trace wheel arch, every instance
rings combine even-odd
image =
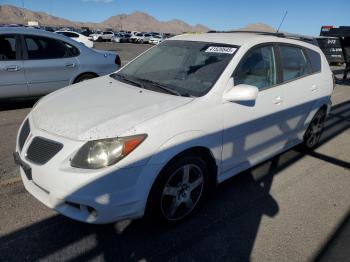
[[[174,156],[162,167],[152,183],[152,184],[148,193],[144,208],[144,213],[147,217],[149,210],[151,197],[156,187],[158,181],[160,180],[162,172],[167,168],[173,163],[182,157],[187,156],[192,154],[199,155],[205,162],[208,168],[209,173],[208,184],[208,191],[210,192],[215,189],[217,184],[218,168],[216,161],[213,154],[209,148],[204,146],[193,146],[182,151],[178,153]]]
[[[77,83],[77,78],[78,80],[81,76],[86,75],[94,75],[96,77],[100,76],[96,73],[94,72],[86,71],[88,72],[83,72],[77,75],[72,82],[72,84]]]

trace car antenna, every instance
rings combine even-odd
[[[276,33],[279,33],[280,28],[282,25],[287,15],[288,11],[285,11],[285,13],[280,24],[279,25],[277,30]]]

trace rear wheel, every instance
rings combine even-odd
[[[200,205],[207,191],[208,171],[206,163],[200,158],[195,156],[186,155],[173,162],[161,172],[160,176],[157,180],[151,192],[147,209],[147,213],[158,220],[168,223],[174,223],[183,221],[195,212],[195,211]]]
[[[316,113],[316,114],[309,125],[304,135],[304,139],[303,144],[307,149],[311,149],[315,148],[318,144],[320,140],[323,130],[326,117],[326,110],[322,109]]]
[[[81,82],[97,77],[96,75],[90,73],[86,73],[86,74],[81,75],[75,79],[74,83],[77,83]]]

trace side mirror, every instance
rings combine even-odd
[[[230,89],[223,95],[223,99],[227,101],[232,102],[247,101],[245,102],[251,101],[255,101],[257,98],[259,91],[257,87],[249,85],[244,84],[240,84],[236,86],[235,86]]]

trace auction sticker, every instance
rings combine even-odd
[[[233,54],[237,49],[238,48],[230,47],[225,47],[215,46],[211,46],[207,48],[205,52],[208,53],[218,53],[229,54]]]

